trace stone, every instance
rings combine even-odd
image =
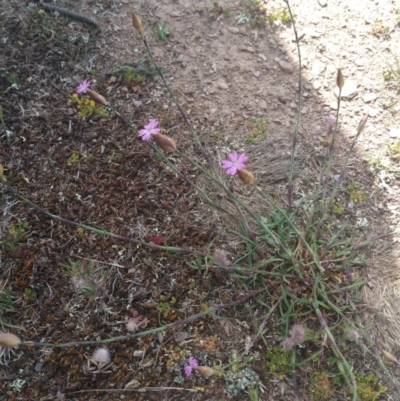
[[[343,87],[341,92],[341,96],[343,99],[348,98],[353,98],[357,93],[357,85],[355,81],[347,80],[345,80],[345,83]],[[334,91],[335,96],[338,97],[339,95],[339,89],[337,86]]]
[[[227,83],[222,81],[219,81],[217,84],[218,88],[227,90],[228,88],[229,90],[229,87]]]
[[[314,77],[316,77],[323,73],[325,71],[326,67],[325,63],[322,62],[318,60],[317,60],[312,64],[311,71]]]
[[[314,81],[313,84],[313,88],[316,90],[320,89],[321,85],[322,84],[318,81]]]
[[[372,101],[376,100],[377,96],[375,93],[368,93],[363,96],[363,101],[366,103],[368,103]]]
[[[284,72],[292,74],[294,71],[294,70],[293,66],[289,63],[285,61],[281,60],[280,59],[278,63],[280,67]]]
[[[397,128],[391,128],[389,132],[389,136],[392,138],[400,139],[400,127],[395,127]]]
[[[319,5],[322,7],[327,7],[327,0],[318,0]]]
[[[260,76],[260,71],[252,71],[252,74],[257,78],[261,77]]]
[[[171,11],[169,14],[170,16],[175,17],[180,17],[182,15],[181,12],[177,11]]]

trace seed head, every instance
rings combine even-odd
[[[105,98],[101,95],[96,92],[91,90],[92,89],[87,89],[86,92],[95,102],[105,106],[107,105],[107,102]]]
[[[163,134],[158,134],[154,136],[154,139],[158,146],[166,153],[172,153],[176,151],[177,149],[175,141],[171,138]]]
[[[243,168],[244,169],[238,170],[237,174],[238,173],[240,179],[244,184],[249,185],[253,184],[255,179],[253,174],[249,171]]]
[[[349,330],[347,333],[347,335],[348,339],[352,341],[356,341],[360,338],[360,334],[355,330]]]
[[[337,74],[336,83],[340,90],[341,89],[342,89],[344,85],[344,79],[340,68],[339,67]]]
[[[306,338],[306,331],[304,327],[300,324],[296,324],[294,325],[293,325],[290,331],[290,336],[284,339],[281,343],[282,348],[285,350],[294,349],[292,348],[304,342]]]
[[[357,130],[357,134],[360,134],[364,129],[366,125],[368,118],[368,113],[365,113],[363,117],[361,119],[358,126]]]
[[[18,337],[11,333],[0,333],[0,347],[7,348],[13,348],[21,344],[21,340]]]
[[[141,39],[144,39],[144,35],[141,21],[137,14],[133,11],[132,12],[132,22],[134,27],[138,33]]]
[[[5,182],[7,181],[5,177],[4,176],[4,169],[2,164],[0,164],[0,180],[1,182]]]
[[[226,268],[231,266],[231,263],[229,259],[226,251],[221,249],[215,249],[214,253],[214,257],[219,264],[223,267],[227,267]]]
[[[107,365],[111,362],[111,357],[110,353],[108,349],[101,347],[103,348],[98,348],[93,352],[92,357],[93,361],[100,367]]]
[[[196,371],[201,375],[207,377],[209,377],[217,373],[217,371],[207,366],[195,366],[191,368]]]

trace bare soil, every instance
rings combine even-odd
[[[282,205],[287,205],[287,175],[298,103],[298,55],[291,22],[259,23],[265,17],[255,12],[247,24],[238,24],[234,17],[251,12],[244,1],[222,2],[217,9],[211,1],[179,0],[120,2],[108,0],[71,2],[66,0],[56,3],[95,20],[97,27],[69,17],[46,12],[26,2],[0,1],[0,101],[5,122],[1,127],[0,157],[8,182],[26,197],[55,215],[135,239],[208,252],[216,248],[226,249],[233,258],[239,257],[244,245],[228,231],[229,219],[207,205],[198,193],[161,161],[117,116],[81,115],[70,99],[84,77],[139,129],[153,117],[191,158],[202,161],[180,114],[152,70],[142,44],[131,24],[131,7],[141,16],[149,46],[215,163],[232,151],[246,151],[250,156],[249,168],[256,174],[257,185]],[[3,331],[12,331],[24,340],[58,343],[102,339],[127,334],[126,323],[130,318],[148,319],[147,329],[188,317],[213,305],[232,302],[246,295],[246,287],[226,276],[193,268],[193,259],[123,241],[118,241],[50,219],[2,188],[0,304],[10,306],[0,310]],[[295,199],[312,196],[325,152],[322,142],[327,128],[326,117],[336,113],[335,81],[337,68],[341,66],[346,82],[354,82],[340,112],[340,139],[332,172],[337,174],[364,112],[370,113],[368,124],[350,160],[343,188],[355,182],[368,199],[352,203],[348,191],[342,191],[337,199],[346,206],[340,218],[361,226],[358,241],[379,237],[399,228],[399,161],[390,157],[389,146],[400,140],[399,82],[383,79],[400,43],[400,1],[301,0],[291,2],[300,39],[303,73],[300,137],[296,157]],[[253,321],[254,304],[222,312],[224,319],[208,317],[171,331],[110,344],[112,364],[107,371],[95,374],[88,370],[88,358],[96,347],[86,346],[53,349],[19,348],[0,369],[0,393],[6,400],[189,400],[226,400],[222,378],[183,377],[182,370],[188,355],[194,355],[203,365],[228,364],[230,355],[243,353],[255,332]],[[370,308],[371,334],[384,349],[396,355],[400,342],[399,330],[400,235],[376,241],[366,254],[369,266],[358,274],[367,281],[363,295]],[[252,368],[261,378],[260,400],[291,399],[296,391],[302,400],[312,399],[307,386],[311,372],[304,370],[296,389],[289,377],[279,380],[267,370],[265,346],[259,342],[250,352],[253,357]],[[172,155],[171,160],[198,184],[212,190],[191,163]],[[261,211],[266,207],[253,192],[232,179],[231,189],[247,197],[251,206]],[[285,2],[265,1],[267,15],[282,15]],[[128,63],[144,80],[128,79],[120,67]],[[152,30],[164,23],[170,34],[164,44]],[[363,355],[351,355],[358,367],[366,362]],[[250,399],[243,391],[232,400]],[[346,394],[336,394],[334,399],[348,399]],[[373,364],[370,370],[384,380]],[[15,230],[22,234],[16,243]]]

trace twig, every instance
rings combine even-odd
[[[144,336],[167,330],[185,324],[192,322],[200,318],[218,311],[231,308],[245,303],[253,297],[266,290],[264,287],[258,289],[235,301],[230,303],[214,306],[207,310],[193,315],[185,319],[179,320],[169,324],[145,331],[138,333],[114,337],[102,340],[74,341],[60,344],[29,341],[21,343],[26,346],[32,346],[52,348],[62,348],[74,346],[101,344],[116,342]]]
[[[181,254],[196,254],[202,256],[206,255],[202,252],[196,251],[185,248],[181,248],[157,245],[133,238],[123,236],[111,233],[103,229],[96,228],[88,225],[83,224],[70,220],[64,218],[53,214],[28,199],[18,192],[19,191],[7,183],[3,183],[11,192],[27,204],[33,208],[37,210],[48,217],[52,219],[60,222],[66,224],[72,225],[83,229],[89,231],[118,240],[130,242],[138,244],[152,248],[161,250],[175,252]]]
[[[86,393],[91,392],[126,392],[130,391],[143,393],[146,392],[151,392],[151,391],[155,392],[159,391],[172,390],[185,391],[195,393],[199,391],[198,389],[191,389],[175,387],[143,387],[145,388],[135,389],[101,389],[79,390],[81,391],[68,392],[68,394]]]
[[[95,27],[99,30],[99,28],[96,22],[90,18],[82,15],[70,10],[53,5],[46,3],[42,3],[43,9],[46,11],[52,11],[57,12],[62,15],[64,15],[70,18],[86,23]]]

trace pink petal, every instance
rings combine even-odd
[[[185,365],[184,370],[186,376],[191,376],[192,372],[192,367],[190,366],[186,366]]]
[[[144,129],[143,129],[139,131],[138,134],[143,140],[147,141],[149,140],[151,135],[149,134],[151,133]]]
[[[155,119],[151,119],[148,125],[148,126],[152,128],[157,128],[158,124],[158,121]]]
[[[237,161],[238,157],[238,156],[237,152],[232,153],[228,154],[228,158],[233,162]]]
[[[232,175],[232,176],[236,174],[237,170],[236,166],[234,166],[230,168],[226,171],[228,175]]]
[[[225,169],[232,167],[233,163],[231,161],[227,160],[223,160],[222,163],[222,167]]]
[[[241,153],[243,154],[240,154],[238,158],[238,162],[243,164],[243,167],[240,168],[243,168],[244,166],[244,164],[248,159],[247,155],[245,153]]]
[[[192,367],[197,367],[198,365],[198,363],[196,359],[192,357],[190,357],[189,360],[189,365]]]
[[[242,163],[238,162],[236,165],[236,169],[239,170],[243,169],[245,167],[244,163]]]

